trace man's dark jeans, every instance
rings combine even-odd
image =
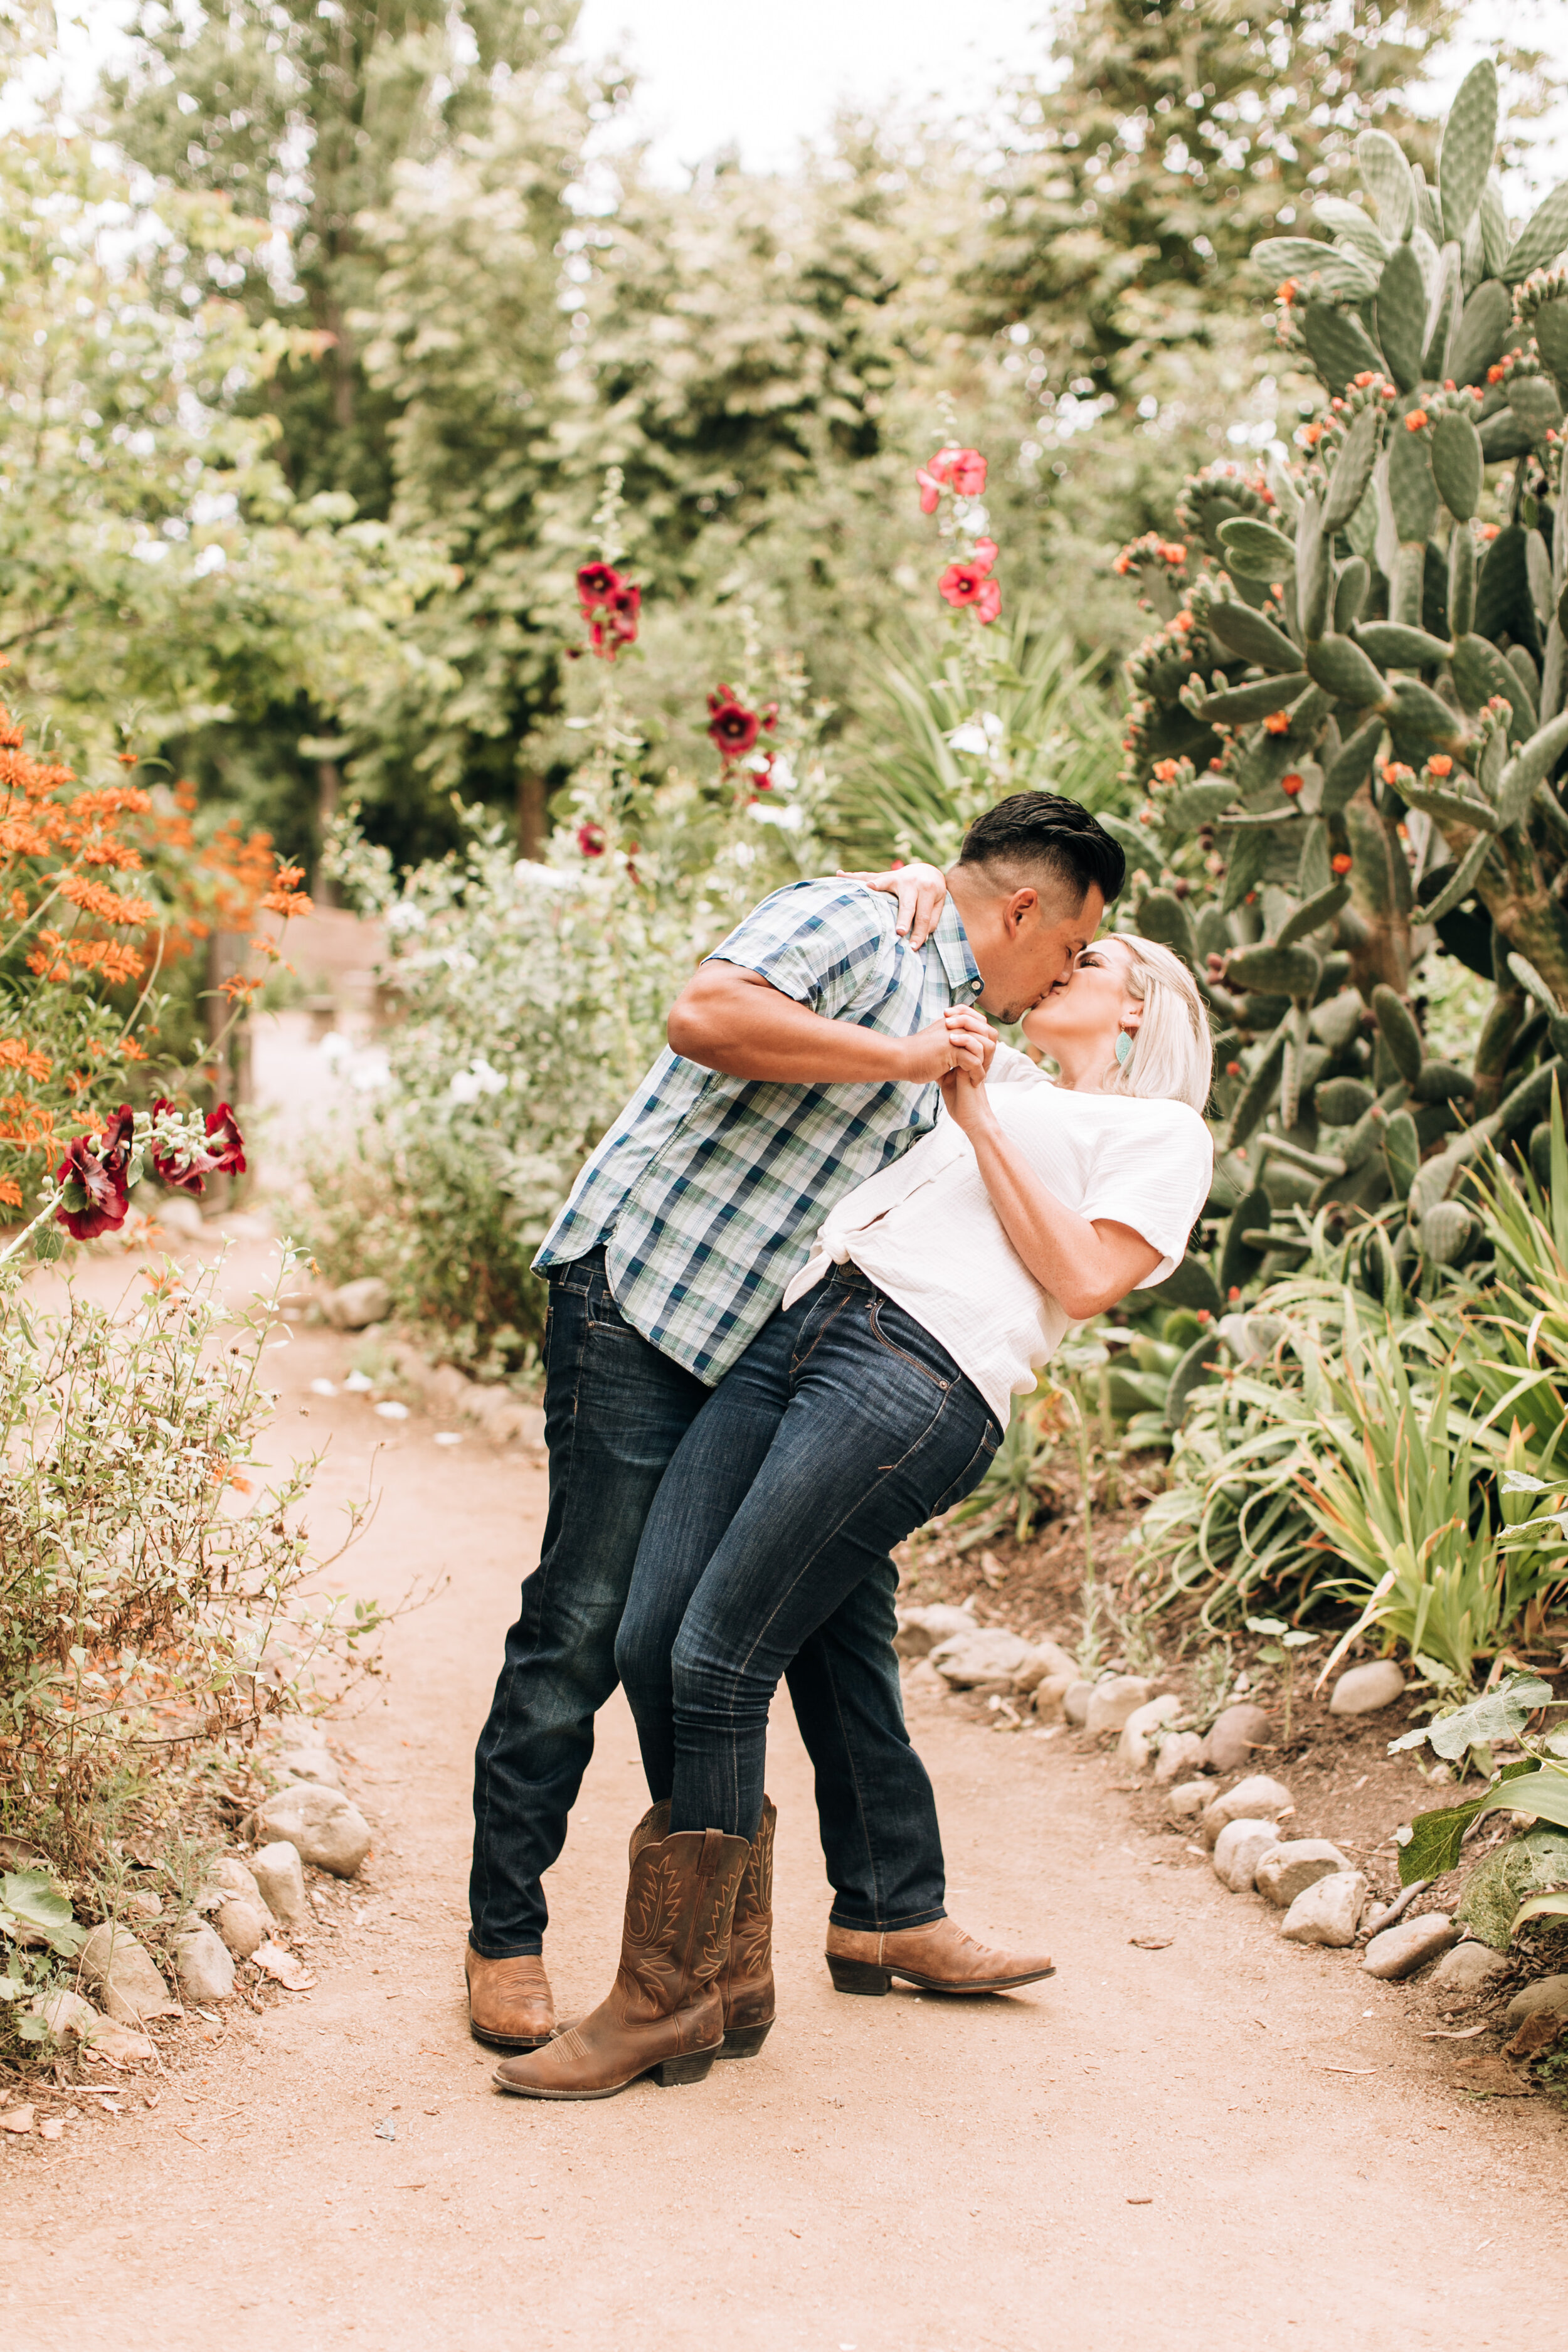
[[[990,1467],[1001,1433],[984,1397],[933,1337],[851,1265],[836,1270],[793,1309],[776,1315],[727,1377],[683,1439],[650,1511],[616,1649],[617,1664],[637,1719],[650,1790],[671,1798],[671,1832],[709,1826],[750,1838],[761,1816],[768,1707],[786,1670],[801,1726],[817,1754],[835,1738],[849,1769],[817,1780],[823,1841],[839,1897],[833,1918],[846,1927],[915,1926],[942,1916],[942,1854],[930,1780],[904,1735],[899,1705],[890,1547],[967,1495]]]
[[[568,1815],[593,1750],[593,1717],[616,1686],[616,1642],[644,1526],[667,1465],[711,1392],[627,1325],[617,1313],[598,1249],[552,1273],[544,1352],[551,1497],[539,1568],[527,1579],[476,1759],[471,1944],[487,1958],[540,1952],[548,1912],[540,1881],[563,1846]],[[922,1810],[901,1801],[887,1823],[867,1820],[861,1791],[898,1788],[910,1764],[926,1779],[908,1743],[892,1649],[894,1571],[886,1561],[800,1651],[787,1676],[798,1724],[813,1760],[837,1924],[892,1929],[942,1916],[942,1859],[927,1782],[924,1827],[909,1852],[899,1851],[893,1822],[907,1826]],[[787,1355],[786,1318],[775,1317],[748,1353],[754,1356],[773,1332]]]

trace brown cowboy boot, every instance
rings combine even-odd
[[[724,2043],[719,2056],[731,2060],[752,2055],[760,2049],[774,2020],[775,2008],[771,1941],[773,1842],[777,1818],[775,1807],[764,1796],[762,1821],[751,1844],[735,1906],[730,1951],[718,1980],[724,2013]],[[628,1859],[634,1859],[643,1844],[668,1834],[669,1803],[667,1800],[649,1809],[632,1834]]]
[[[470,2032],[476,2040],[502,2052],[529,2052],[549,2040],[555,2023],[552,1993],[542,1958],[534,1954],[487,1960],[469,1946],[466,1948],[465,1966],[470,2016]]]
[[[764,1797],[761,1822],[749,1849],[736,1902],[728,1958],[718,1980],[723,2006],[725,2033],[721,2056],[728,2060],[754,2055],[765,2040],[775,2016],[774,1981],[772,1962],[772,1889],[776,1808]]]
[[[562,2100],[606,2098],[650,2072],[664,2086],[702,2080],[723,2045],[723,2014],[716,1980],[727,1953],[737,1892],[749,1851],[745,1842],[711,1830],[650,1838],[637,1850],[630,1867],[620,1965],[610,1995],[588,2017],[529,2056],[509,2059],[492,2078],[502,2090],[527,2096]]]
[[[830,1924],[825,1950],[834,1986],[843,1993],[886,1995],[895,1978],[926,1990],[955,1993],[995,1992],[1049,1977],[1056,1971],[1049,1957],[992,1950],[976,1942],[948,1917],[922,1927],[884,1933],[849,1930]]]

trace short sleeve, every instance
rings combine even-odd
[[[755,971],[785,994],[826,1018],[853,1011],[860,998],[879,1002],[891,980],[897,947],[894,901],[860,887],[836,881],[814,881],[791,886],[763,901],[705,960],[728,961]]]
[[[1173,1103],[1141,1104],[1148,1115],[1130,1121],[1102,1146],[1088,1182],[1079,1213],[1088,1220],[1119,1223],[1138,1233],[1161,1253],[1160,1263],[1139,1287],[1145,1287],[1164,1280],[1183,1260],[1193,1225],[1202,1210],[1212,1184],[1213,1142],[1205,1120],[1184,1105]]]
[[[989,1085],[1002,1084],[1052,1083],[1026,1053],[1005,1044],[998,1044],[986,1078]]]

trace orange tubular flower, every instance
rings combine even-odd
[[[1266,715],[1263,723],[1265,730],[1269,734],[1281,735],[1289,730],[1289,716],[1287,710],[1279,710]]]

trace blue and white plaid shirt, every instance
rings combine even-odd
[[[587,1161],[533,1263],[537,1272],[571,1262],[603,1243],[609,1285],[621,1314],[657,1348],[710,1385],[717,1385],[776,1307],[826,1213],[856,1185],[894,1160],[934,1125],[940,1097],[934,1084],[840,1082],[813,1085],[747,1080],[710,1071],[666,1049]],[[897,935],[894,898],[851,882],[823,880],[797,883],[769,897],[712,953],[752,971],[819,1014],[900,1037],[914,1034],[952,1004],[972,1004],[984,985],[951,896],[926,946],[917,952]]]

